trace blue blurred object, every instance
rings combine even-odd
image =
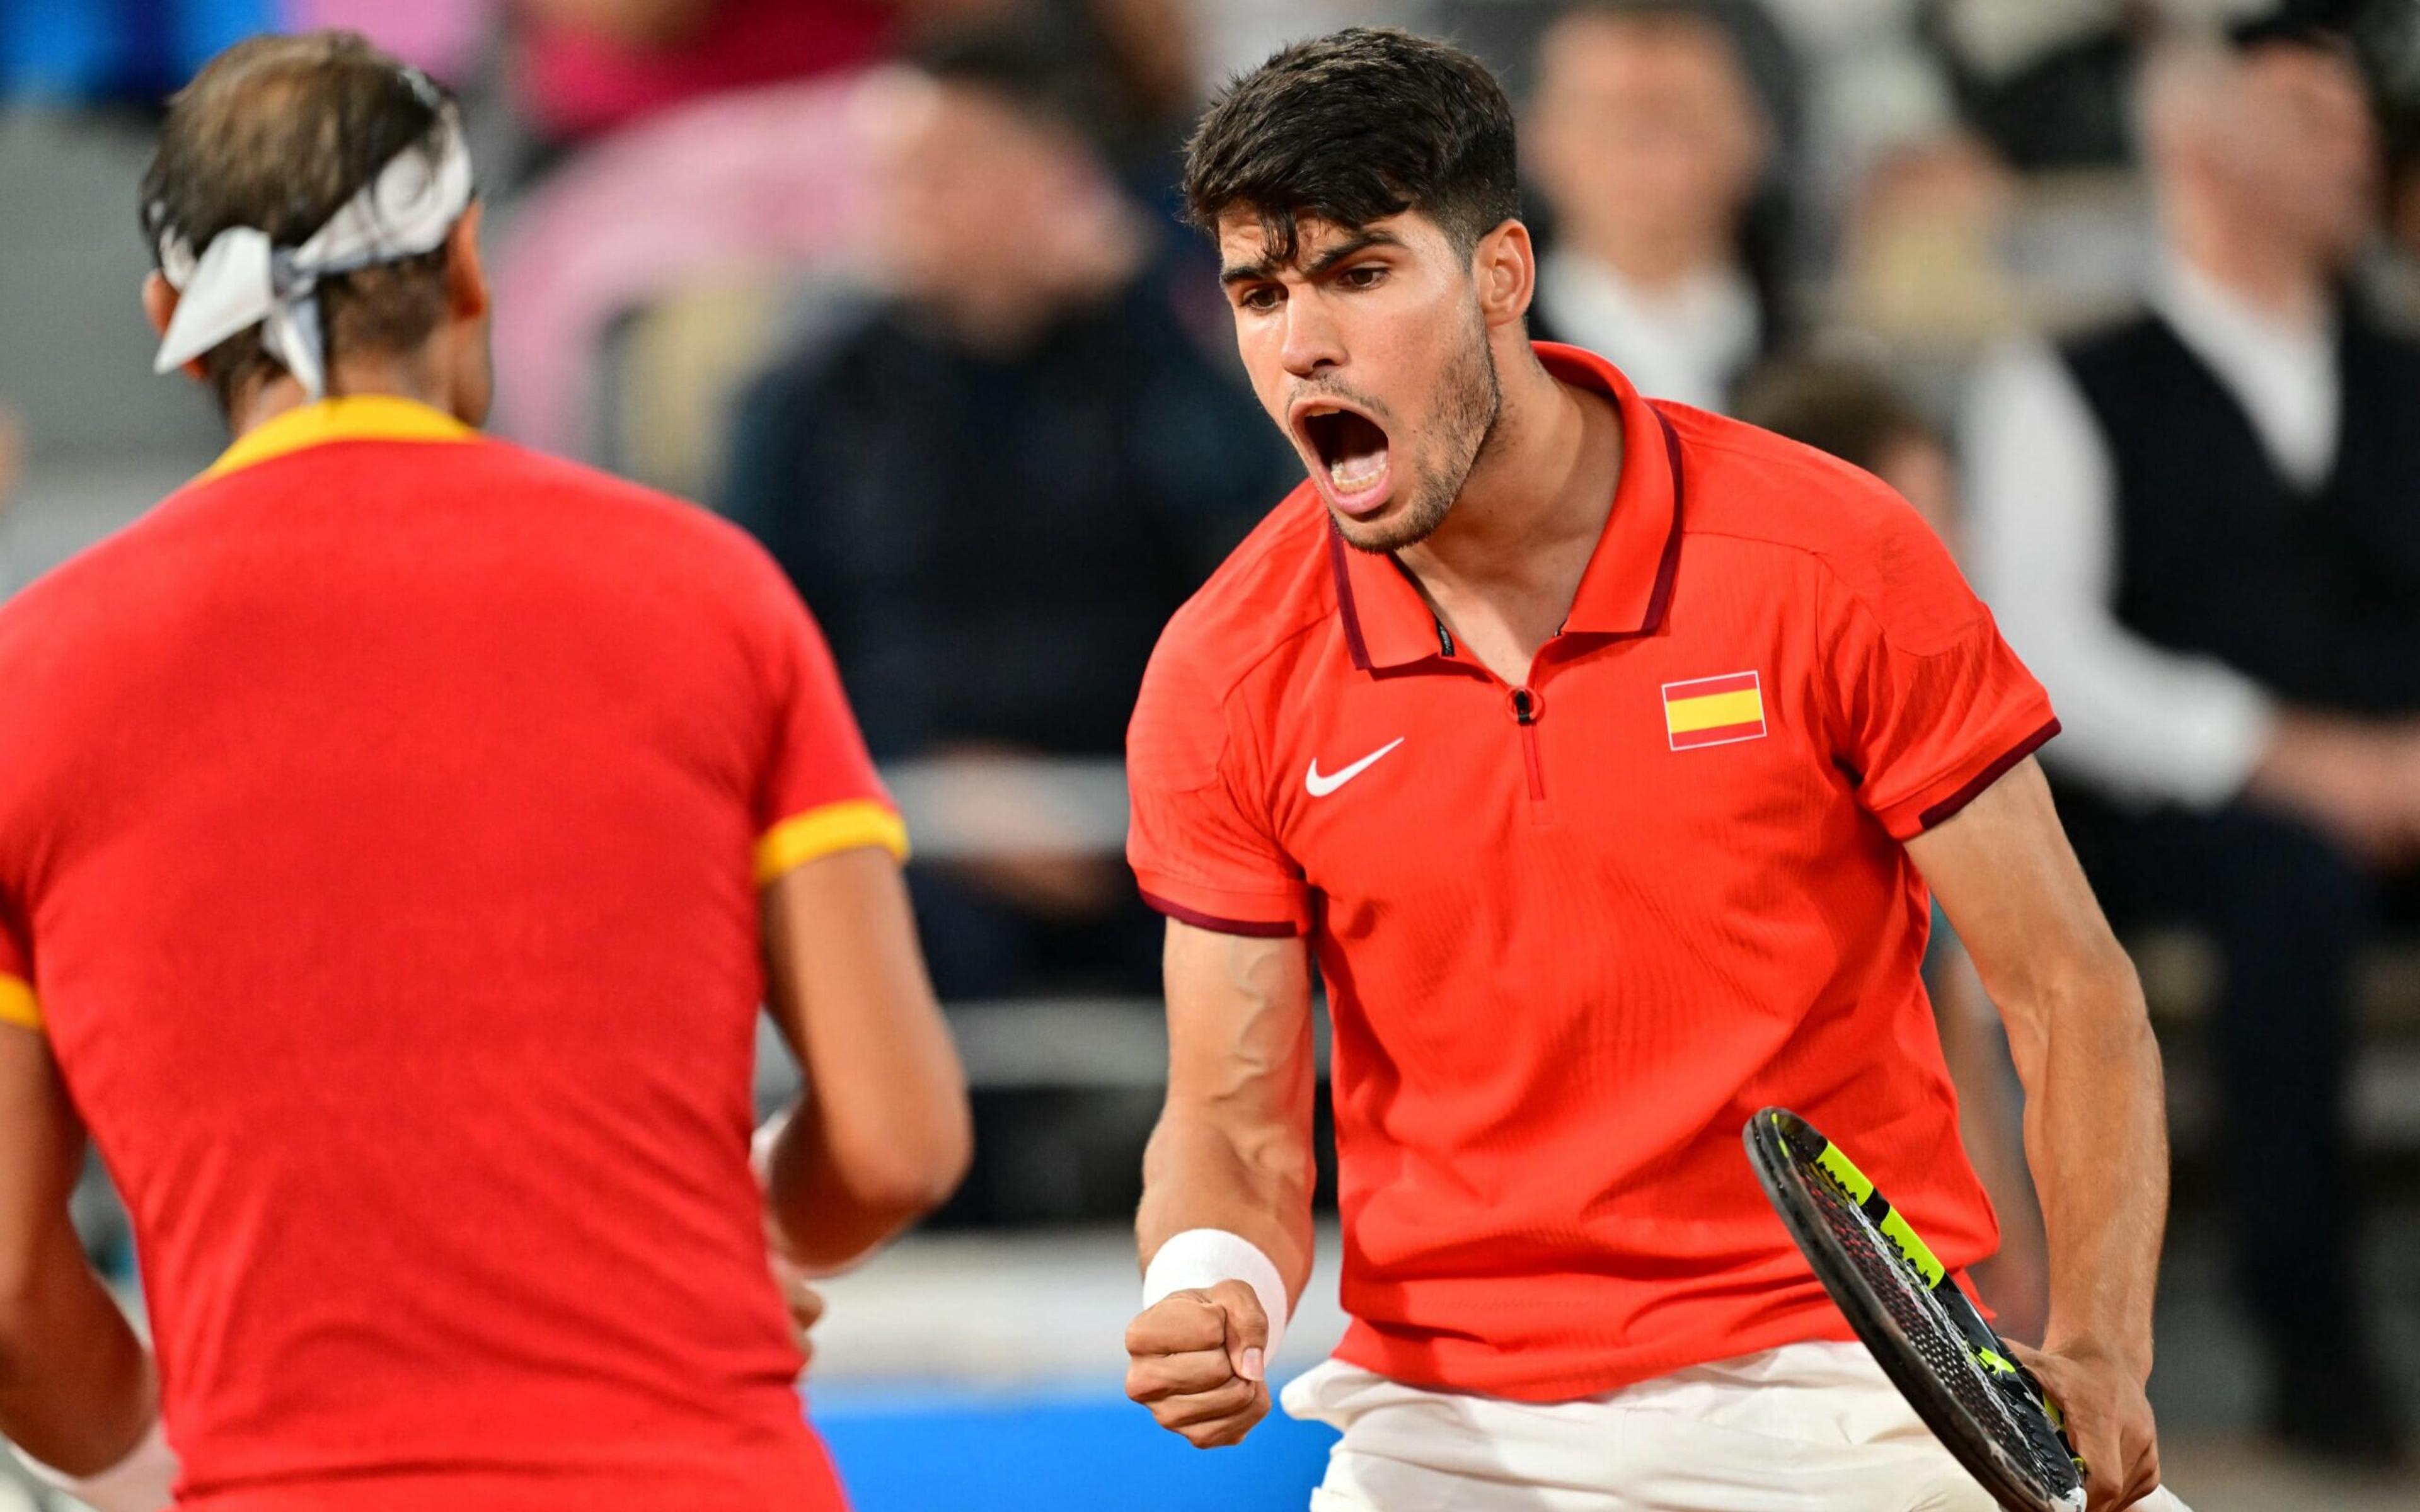
[[[0,0],[0,100],[33,99],[70,102],[124,100],[153,104],[185,83],[212,55],[241,38],[277,27],[282,16],[278,0]]]
[[[1035,1398],[938,1393],[890,1396],[816,1394],[813,1415],[840,1467],[856,1512],[929,1512],[938,1508],[983,1508],[986,1512],[1067,1512],[1071,1508],[1130,1508],[1159,1512],[1233,1512],[1240,1507],[1278,1512],[1307,1506],[1338,1435],[1322,1425],[1298,1423],[1275,1411],[1242,1445],[1203,1453],[1156,1425],[1145,1411],[1119,1397],[1089,1393]]]

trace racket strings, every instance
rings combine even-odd
[[[1878,1228],[1834,1176],[1821,1166],[1803,1160],[1795,1162],[1824,1222],[1933,1375],[2001,1448],[2012,1464],[2045,1489],[2060,1485],[2066,1466],[2046,1466],[2040,1446],[2014,1417],[2000,1387],[1978,1367],[1964,1336],[1928,1288],[1920,1284],[1910,1258]]]

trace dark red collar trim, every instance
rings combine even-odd
[[[1329,558],[1338,596],[1340,614],[1351,659],[1357,670],[1368,671],[1372,667],[1356,603],[1346,552],[1352,550],[1331,515],[1327,519]]]
[[[1605,634],[1605,639],[1615,640],[1652,634],[1661,627],[1673,594],[1683,537],[1686,500],[1683,451],[1677,432],[1666,416],[1650,407],[1663,437],[1671,479],[1672,517],[1642,622],[1636,629]],[[1340,618],[1353,665],[1361,671],[1374,671],[1357,605],[1348,553],[1352,550],[1331,516],[1327,522],[1328,554],[1338,597]]]
[[[1674,586],[1683,530],[1685,504],[1685,487],[1681,443],[1674,428],[1661,411],[1653,411],[1665,440],[1672,485],[1672,518],[1643,621],[1635,635],[1651,635],[1659,628],[1668,609]]]

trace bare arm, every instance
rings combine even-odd
[[[1171,1048],[1170,1083],[1165,1108],[1144,1155],[1144,1194],[1138,1220],[1139,1249],[1146,1264],[1169,1237],[1189,1228],[1220,1228],[1250,1240],[1275,1260],[1294,1300],[1309,1280],[1312,1257],[1311,1226],[1313,1068],[1308,949],[1299,938],[1266,939],[1219,933],[1171,921],[1164,958]]]
[[[809,862],[768,885],[764,902],[771,1012],[801,1065],[808,1089],[774,1143],[766,1178],[769,1212],[790,1258],[811,1272],[828,1272],[852,1264],[947,1198],[964,1177],[972,1148],[964,1072],[924,971],[899,864],[883,850],[860,847]]]
[[[0,1433],[43,1463],[70,1475],[91,1475],[120,1462],[159,1417],[158,1391],[149,1355],[88,1263],[70,1218],[69,1203],[82,1161],[83,1133],[59,1080],[45,1039],[39,1033],[0,1024]]]
[[[1313,1053],[1308,948],[1299,938],[1250,938],[1171,922],[1164,954],[1171,1062],[1167,1103],[1146,1152],[1138,1241],[1145,1263],[1175,1234],[1193,1229],[1224,1229],[1258,1247],[1276,1264],[1290,1304],[1300,1296],[1311,1270]],[[1202,1448],[1238,1441],[1269,1410],[1262,1359],[1270,1322],[1251,1288],[1238,1279],[1174,1293],[1139,1315],[1128,1333],[1128,1395],[1150,1407],[1157,1420]]]
[[[2133,965],[2112,933],[2065,838],[2039,765],[2028,759],[1950,820],[1908,843],[1908,851],[1935,890],[2007,1025],[2012,1056],[2027,1093],[2025,1140],[2048,1232],[2051,1292],[2049,1321],[2037,1370],[2069,1411],[2095,1509],[2125,1506],[2158,1483],[2157,1453],[2150,1412],[2141,1391],[2152,1363],[2152,1306],[2167,1197],[2167,1144],[2161,1061]]]

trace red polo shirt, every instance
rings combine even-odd
[[[1453,646],[1395,562],[1347,548],[1308,486],[1287,500],[1171,624],[1150,667],[1130,733],[1131,859],[1146,896],[1169,916],[1216,931],[1310,936],[1330,1001],[1344,1249],[1345,1359],[1405,1381],[1541,1401],[1592,1395],[1699,1362],[1848,1332],[1763,1198],[1740,1149],[1741,1125],[1761,1104],[1789,1104],[1850,1149],[1953,1267],[1990,1254],[1996,1226],[1960,1145],[1954,1100],[1920,977],[1930,898],[1900,842],[1950,815],[2056,732],[2048,702],[1916,512],[1871,476],[1764,431],[1676,405],[1647,403],[1609,363],[1571,347],[1539,346],[1549,371],[1618,405],[1626,446],[1618,493],[1567,623],[1515,689]]]
[[[0,1017],[47,1032],[71,1094],[132,1206],[186,1504],[227,1512],[654,1508],[736,1512],[839,1508],[841,1493],[792,1387],[800,1362],[768,1268],[759,1200],[747,1165],[754,1026],[763,995],[758,882],[836,849],[903,842],[816,630],[778,569],[741,532],[673,500],[473,435],[432,409],[370,397],[331,401],[271,421],[141,522],[0,607]]]

